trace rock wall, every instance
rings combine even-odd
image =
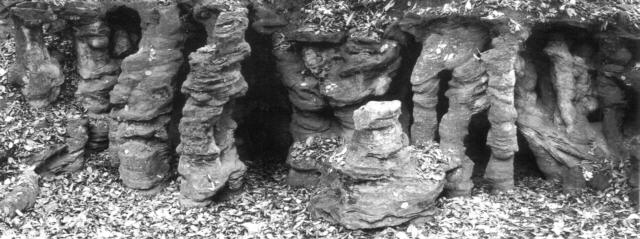
[[[247,85],[240,71],[242,60],[250,54],[251,48],[243,37],[249,24],[247,7],[240,1],[228,2],[206,0],[197,2],[194,6],[194,17],[205,26],[208,36],[207,45],[190,54],[191,72],[182,86],[182,92],[188,96],[179,128],[182,141],[176,150],[180,155],[178,170],[181,176],[181,203],[186,206],[200,206],[209,204],[213,196],[226,185],[231,189],[239,189],[242,184],[242,177],[247,168],[240,160],[235,146],[234,133],[237,126],[232,117],[235,98],[242,96],[247,90]]]
[[[64,81],[64,77],[59,62],[49,54],[49,52],[45,45],[43,31],[43,24],[54,21],[56,16],[48,4],[36,2],[24,2],[16,5],[10,9],[10,14],[15,30],[16,54],[16,62],[9,72],[9,81],[22,87],[22,93],[31,107],[38,108],[43,108],[55,101],[60,93],[60,87]]]
[[[153,2],[143,2],[131,7],[138,11],[142,20],[142,36],[139,51],[125,58],[122,63],[122,71],[116,84],[110,94],[110,102],[113,106],[111,114],[112,120],[109,135],[109,148],[115,158],[119,159],[119,167],[120,177],[125,185],[134,189],[147,190],[158,188],[169,175],[173,149],[170,147],[168,129],[171,113],[177,74],[183,63],[182,46],[185,36],[180,18],[179,9],[173,4],[163,6]]]

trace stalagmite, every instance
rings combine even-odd
[[[177,150],[180,155],[178,170],[181,176],[181,202],[183,206],[205,206],[209,204],[216,193],[226,186],[231,189],[239,189],[242,185],[242,178],[246,170],[245,166],[239,159],[236,149],[234,135],[236,124],[231,116],[234,105],[234,99],[245,94],[248,86],[241,73],[241,61],[250,54],[250,47],[243,37],[249,23],[247,7],[240,1],[201,0],[194,5],[194,17],[205,26],[208,36],[207,44],[190,55],[191,72],[182,86],[182,92],[189,96],[183,110],[183,117],[180,123],[181,142]]]
[[[110,102],[114,105],[111,114],[113,120],[110,126],[110,149],[119,160],[119,170],[121,179],[126,186],[141,190],[151,190],[161,185],[168,175],[172,151],[167,130],[173,103],[176,76],[183,62],[183,58],[181,50],[185,35],[183,31],[178,8],[174,5],[161,6],[154,2],[142,2],[134,8],[139,11],[142,21],[143,34],[138,52],[125,58],[122,63],[122,73],[110,94]]]

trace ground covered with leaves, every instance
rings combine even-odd
[[[112,168],[107,154],[91,154],[83,171],[41,180],[41,193],[34,208],[11,219],[0,218],[0,238],[264,238],[537,238],[640,238],[640,216],[629,204],[625,174],[616,171],[612,188],[599,192],[586,189],[573,194],[562,194],[560,184],[534,177],[518,178],[515,191],[493,196],[480,180],[471,197],[438,200],[438,212],[434,217],[391,228],[366,231],[351,231],[318,219],[311,218],[305,209],[312,195],[312,190],[288,187],[285,180],[287,169],[285,165],[273,165],[267,166],[250,163],[245,186],[238,192],[220,196],[212,206],[200,209],[183,209],[178,204],[179,189],[177,180],[172,181],[165,190],[154,196],[144,196],[124,187],[119,180],[117,169]],[[0,45],[0,199],[15,183],[18,174],[27,166],[29,157],[49,146],[63,141],[67,119],[83,114],[83,109],[74,102],[75,79],[73,65],[65,63],[65,71],[68,77],[59,100],[45,110],[30,110],[18,89],[8,84],[6,74],[13,61],[14,48],[12,40],[1,40]],[[381,4],[383,11],[387,5]]]

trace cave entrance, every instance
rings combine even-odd
[[[252,48],[251,56],[242,61],[242,74],[249,85],[249,89],[245,96],[238,99],[234,114],[238,126],[236,133],[238,151],[242,160],[249,166],[255,166],[262,169],[274,169],[281,168],[287,157],[289,148],[293,142],[289,129],[292,111],[288,96],[288,91],[281,82],[277,69],[275,56],[271,53],[272,45],[271,36],[260,34],[250,27],[245,34],[245,38]]]
[[[107,11],[105,19],[111,30],[111,34],[110,38],[111,40],[109,48],[113,58],[122,59],[138,51],[138,45],[142,37],[141,20],[140,16],[136,10],[125,6],[117,6]]]

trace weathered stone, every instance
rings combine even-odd
[[[319,164],[323,165],[323,188],[312,200],[310,207],[312,215],[332,221],[351,229],[364,229],[398,225],[417,218],[433,215],[435,211],[434,202],[442,191],[445,183],[445,170],[449,162],[436,156],[441,154],[436,147],[408,147],[409,139],[401,128],[398,119],[400,112],[400,102],[376,102],[372,101],[354,112],[355,122],[368,122],[364,125],[358,124],[352,140],[336,149],[329,157],[319,160]],[[386,146],[392,142],[392,147]],[[386,150],[379,150],[382,146]]]
[[[234,133],[237,126],[231,116],[234,105],[234,99],[245,94],[248,86],[241,73],[241,61],[250,54],[250,46],[244,39],[244,34],[249,24],[248,11],[243,1],[231,1],[203,0],[194,5],[194,17],[205,26],[208,36],[207,44],[190,55],[191,72],[182,86],[182,92],[189,97],[183,109],[183,117],[180,122],[181,142],[176,151],[181,155],[178,170],[181,176],[181,205],[186,206],[207,206],[211,201],[213,196],[225,186],[231,189],[240,189],[246,167],[239,159],[235,146]]]
[[[11,15],[15,30],[16,54],[16,61],[9,73],[9,81],[22,86],[21,92],[29,103],[31,107],[40,108],[47,106],[57,99],[60,92],[60,87],[64,81],[64,77],[59,62],[49,54],[44,42],[43,24],[48,23],[55,20],[55,16],[48,4],[39,2],[22,2],[10,9]]]
[[[85,160],[85,148],[89,139],[88,128],[89,121],[85,119],[78,119],[74,120],[70,120],[67,124],[67,136],[65,139],[65,144],[51,147],[37,155],[32,159],[33,163],[37,165],[35,172],[42,176],[56,175],[61,173],[74,172],[81,170],[84,166]]]
[[[161,6],[153,2],[139,2],[131,6],[138,11],[141,18],[143,30],[143,34],[138,52],[125,58],[122,63],[122,71],[116,84],[110,94],[110,102],[113,106],[111,116],[114,121],[110,125],[110,151],[119,161],[120,178],[126,186],[141,190],[148,190],[157,189],[169,174],[169,163],[171,159],[172,151],[167,130],[171,113],[177,74],[183,63],[183,58],[181,50],[185,36],[180,18],[179,10],[175,4]]]
[[[482,60],[487,71],[489,78],[487,93],[490,104],[488,119],[492,125],[487,137],[487,143],[491,148],[491,155],[484,175],[490,182],[494,191],[504,191],[514,189],[514,156],[518,149],[516,119],[517,121],[517,111],[515,105],[515,101],[514,90],[516,82],[515,64],[517,60],[517,56],[525,39],[514,34],[505,32],[491,41],[494,48],[482,54]]]
[[[106,116],[111,108],[109,100],[109,93],[117,82],[120,71],[120,62],[112,57],[109,49],[111,42],[111,29],[104,20],[105,16],[105,6],[97,2],[70,2],[65,5],[64,10],[61,14],[73,26],[76,43],[77,67],[77,72],[81,78],[76,93],[83,107],[87,110],[91,117],[90,126],[91,132],[90,136],[89,148],[96,151],[102,150],[108,148],[108,140],[106,136],[108,129],[108,122]]]

